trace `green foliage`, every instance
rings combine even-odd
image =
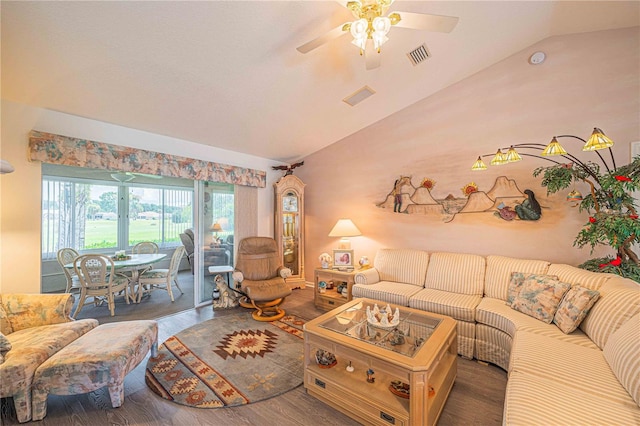
[[[574,246],[582,247],[588,244],[593,249],[596,245],[601,244],[609,245],[617,251],[630,237],[634,237],[633,241],[637,241],[640,234],[640,221],[631,217],[627,214],[605,213],[600,212],[592,216],[594,223],[588,222],[580,231],[574,242]]]
[[[118,202],[117,197],[117,192],[104,192],[99,197],[99,202],[102,212],[106,212],[117,213],[117,206]]]
[[[592,252],[597,245],[604,245],[613,248],[624,263],[619,267],[609,266],[602,269],[598,266],[609,261],[601,259],[593,259],[583,264],[596,271],[617,273],[624,276],[635,275],[637,280],[640,263],[631,246],[640,242],[640,224],[636,202],[632,193],[640,190],[640,155],[630,163],[609,171],[602,172],[598,165],[590,162],[584,163],[560,164],[548,167],[539,167],[533,171],[534,178],[542,174],[542,186],[547,187],[547,194],[552,194],[570,187],[574,182],[587,182],[590,186],[590,193],[585,195],[579,206],[580,211],[587,211],[591,216],[576,237],[573,245],[579,247],[590,246]]]
[[[552,194],[561,190],[568,188],[574,180],[574,173],[572,168],[567,168],[561,165],[545,167],[540,167],[534,170],[533,174],[534,178],[543,173],[542,186],[547,188],[547,195]]]
[[[608,263],[613,259],[609,257],[605,258],[596,258],[588,260],[579,266],[580,268],[595,272],[607,273],[611,273],[626,277],[640,283],[640,266],[630,261],[624,261],[618,267]]]

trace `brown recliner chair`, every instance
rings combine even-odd
[[[250,237],[242,240],[238,246],[236,269],[233,275],[234,281],[240,285],[240,290],[245,295],[239,299],[240,305],[246,308],[256,308],[252,315],[255,320],[262,321],[274,321],[284,317],[285,311],[279,307],[286,297],[291,294],[291,290],[285,279],[291,275],[291,270],[282,266],[276,241],[272,238],[264,237]]]

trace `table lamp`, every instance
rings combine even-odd
[[[219,232],[223,232],[223,230],[221,226],[218,222],[215,222],[215,223],[211,225],[210,229],[214,234],[214,238],[216,243],[218,243],[219,240],[218,235]]]
[[[340,237],[341,239],[338,246],[338,249],[350,249],[351,245],[350,241],[347,237],[359,236],[363,234],[361,232],[350,219],[339,219],[338,221],[330,232],[328,236],[331,237]]]

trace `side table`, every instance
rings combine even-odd
[[[234,270],[233,266],[227,265],[223,265],[219,266],[210,266],[209,265],[208,270],[211,275],[224,274],[226,274],[227,278],[227,284],[230,288],[235,286],[231,281],[231,274]]]
[[[314,289],[314,303],[317,308],[325,310],[330,310],[352,300],[352,288],[356,271],[352,271],[348,272],[331,269],[316,268],[314,271],[315,284]],[[337,291],[339,284],[346,284],[347,288],[347,292],[346,297]],[[332,288],[327,288],[322,294],[319,283],[323,281],[331,286],[332,283]]]

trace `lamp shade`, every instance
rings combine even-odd
[[[329,237],[341,237],[338,248],[341,249],[350,249],[351,245],[348,237],[359,236],[363,234],[361,232],[350,219],[339,219],[335,226],[332,229],[329,234]]]
[[[593,151],[608,148],[614,145],[614,142],[604,134],[604,132],[598,128],[594,128],[591,136],[583,148],[583,151]]]
[[[489,164],[494,165],[500,165],[507,164],[508,160],[506,154],[502,153],[502,152],[499,148],[496,154]]]
[[[330,237],[348,237],[359,236],[363,234],[361,232],[350,219],[339,219],[328,235]]]
[[[507,152],[506,155],[507,162],[515,162],[520,161],[523,159],[522,158],[512,145]]]
[[[479,171],[486,170],[487,168],[486,164],[482,161],[481,157],[479,156],[477,160],[473,165],[472,167],[472,171]]]
[[[218,222],[215,222],[210,228],[211,231],[216,232],[222,232],[223,230],[221,226]]]
[[[540,155],[545,156],[567,155],[567,152],[560,144],[557,140],[555,136],[554,136],[551,141],[545,148],[541,153]]]

